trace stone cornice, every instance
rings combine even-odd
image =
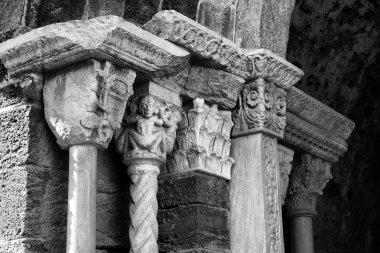
[[[104,16],[86,21],[72,21],[54,24],[39,28],[13,39],[0,44],[0,58],[11,76],[28,72],[36,72],[60,68],[75,62],[82,61],[89,58],[95,58],[99,60],[109,60],[121,66],[126,66],[141,71],[165,75],[177,72],[188,65],[189,57],[189,53],[185,50],[174,45],[149,33],[119,17],[113,16]]]
[[[169,10],[157,13],[143,28],[148,31],[162,38],[177,44],[187,49],[199,60],[199,64],[205,65],[222,69],[230,73],[235,74],[247,80],[255,79],[260,76],[268,81],[275,83],[279,87],[287,89],[294,85],[303,75],[303,71],[285,60],[266,49],[259,49],[248,51],[241,49],[231,41],[177,12]]]
[[[292,87],[288,92],[286,102],[287,100],[287,111],[301,118],[322,129],[328,131],[331,136],[331,134],[339,138],[346,139],[350,136],[356,124],[350,120],[334,110],[315,99],[296,88]]]
[[[339,158],[347,151],[347,142],[342,138],[334,136],[329,132],[319,127],[314,124],[310,123],[303,119],[287,111],[286,116],[287,118],[286,123],[284,139],[285,142],[310,153],[314,155],[332,163],[337,162]]]

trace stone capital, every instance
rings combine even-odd
[[[286,124],[286,92],[284,89],[276,87],[272,82],[269,82],[260,77],[255,80],[247,84],[243,89],[239,98],[238,107],[233,114],[233,119],[235,124],[231,135],[235,137],[261,132],[278,138],[282,138]]]
[[[167,163],[167,169],[166,173],[168,175],[193,171],[198,171],[227,179],[231,179],[231,168],[235,161],[230,156],[230,149],[231,145],[230,134],[233,124],[231,117],[231,113],[227,111],[218,110],[217,105],[206,105],[203,99],[197,98],[193,100],[193,107],[182,112],[182,118],[179,124],[179,128],[177,132],[176,144],[175,149]]]
[[[176,135],[177,125],[180,120],[180,112],[179,107],[170,103],[163,99],[156,96],[161,94],[158,91],[155,96],[151,94],[158,90],[148,88],[149,93],[141,92],[131,96],[128,102],[127,107],[122,124],[122,128],[115,132],[115,139],[116,149],[123,157],[123,163],[127,165],[142,164],[154,164],[161,167],[166,161],[166,155],[172,151]],[[148,87],[156,86],[156,88],[160,87],[152,83]],[[166,94],[161,93],[164,98]]]
[[[305,153],[296,158],[290,175],[290,179],[288,193],[286,200],[287,215],[290,217],[301,216],[316,216],[316,209],[317,197],[323,193],[323,190],[328,182],[332,177],[330,170],[331,164],[307,153]]]
[[[47,122],[57,139],[57,142],[64,150],[74,145],[87,144],[93,145],[102,148],[106,148],[111,140],[115,130],[119,128],[124,112],[127,100],[133,93],[133,85],[136,75],[134,71],[127,69],[117,67],[109,61],[88,60],[59,70],[50,72],[46,74],[45,84],[43,94],[44,94],[45,116]]]

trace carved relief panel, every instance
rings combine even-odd
[[[179,173],[193,170],[197,170],[214,175],[229,179],[231,170],[234,160],[229,156],[231,143],[230,136],[230,132],[233,125],[230,114],[231,113],[218,110],[216,105],[209,106],[205,104],[203,99],[194,99],[193,104],[193,108],[182,113],[182,117],[177,134],[176,145],[175,149],[170,157],[168,157],[166,173]]]

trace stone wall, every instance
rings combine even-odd
[[[378,239],[380,235],[380,218],[379,214],[380,206],[380,166],[379,159],[380,149],[378,143],[380,136],[379,124],[380,116],[380,42],[379,38],[380,28],[379,12],[380,8],[379,1],[371,0],[322,1],[314,0],[298,0],[293,14],[288,47],[288,60],[302,68],[306,74],[297,87],[351,119],[356,123],[356,127],[349,140],[349,150],[339,162],[332,167],[333,179],[328,183],[323,196],[319,198],[317,207],[318,215],[315,219],[314,234],[317,253],[371,253],[380,252],[380,244]]]

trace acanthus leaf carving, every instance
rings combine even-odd
[[[290,149],[278,144],[278,158],[280,173],[280,188],[281,204],[284,205],[289,184],[289,175],[292,169],[292,164],[294,152]]]
[[[242,91],[242,93],[239,98],[238,107],[234,112],[233,118],[235,125],[233,129],[232,136],[238,136],[262,131],[277,137],[282,137],[286,124],[286,93],[284,89],[278,88],[272,83],[267,81],[262,78],[259,78],[247,84]],[[261,63],[259,67],[261,68]]]
[[[230,139],[230,132],[233,125],[230,114],[227,112],[219,111],[216,106],[209,106],[205,104],[203,99],[194,99],[194,105],[192,109],[182,112],[182,119],[178,129],[175,149],[168,159],[167,169],[166,174],[181,173],[196,170],[225,178],[230,180],[230,171],[234,161],[229,155],[231,142]]]
[[[328,182],[332,177],[330,170],[331,164],[309,154],[306,153],[301,155],[295,164],[290,176],[290,180],[286,202],[288,215],[296,215],[301,214],[313,216],[316,214],[315,208],[316,206],[318,196],[323,194],[323,190]]]

